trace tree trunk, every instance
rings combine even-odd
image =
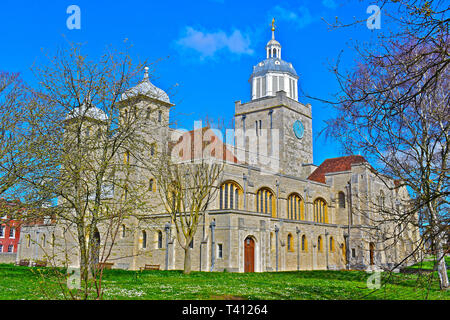
[[[191,270],[191,249],[189,245],[187,245],[187,248],[183,251],[185,251],[184,264],[184,269],[183,273],[186,274],[190,274]]]
[[[437,237],[436,248],[437,270],[439,277],[440,284],[440,288],[441,290],[445,290],[449,288],[449,283],[446,265],[445,260],[445,256],[442,244],[442,238],[443,237],[439,236]]]

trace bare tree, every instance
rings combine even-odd
[[[46,255],[57,265],[68,265],[76,257],[80,260],[81,290],[76,292],[70,290],[64,293],[69,297],[86,299],[91,297],[102,298],[101,279],[105,263],[114,259],[112,253],[121,228],[126,221],[130,230],[137,223],[133,217],[149,210],[146,174],[134,159],[150,150],[152,130],[140,124],[146,110],[139,109],[139,96],[127,95],[127,91],[135,81],[136,74],[142,72],[143,64],[134,65],[126,49],[122,53],[111,50],[94,61],[84,54],[80,45],[73,44],[69,48],[60,50],[57,55],[48,59],[49,64],[33,68],[40,86],[34,92],[33,104],[39,112],[30,111],[27,116],[33,130],[30,156],[44,164],[40,170],[33,171],[31,175],[23,176],[22,180],[35,188],[39,197],[53,203],[53,221],[63,234],[58,251]]]
[[[211,149],[207,147],[211,137],[215,136],[209,128],[204,128],[185,133],[175,145],[169,145],[167,149],[159,154],[157,162],[149,169],[157,181],[159,198],[164,206],[165,212],[169,214],[172,222],[175,227],[177,241],[184,251],[184,273],[188,275],[191,271],[191,245],[202,217],[206,214],[210,204],[214,201],[217,194],[217,186],[223,172],[223,157],[220,156],[222,147],[217,148],[218,153],[204,152]],[[198,141],[193,137],[198,134]]]
[[[340,70],[339,63],[333,69],[341,89],[336,102],[332,102],[337,112],[337,116],[329,122],[325,133],[341,142],[344,152],[349,153],[361,152],[376,165],[376,173],[391,191],[406,187],[412,198],[409,205],[400,210],[394,206],[394,210],[388,210],[380,205],[377,210],[394,222],[397,236],[404,230],[403,226],[414,221],[421,228],[428,227],[421,240],[431,241],[436,249],[438,271],[441,289],[448,289],[448,279],[444,257],[446,253],[443,248],[445,231],[449,222],[448,210],[449,202],[449,134],[450,130],[449,85],[449,63],[448,8],[440,1],[383,1],[384,16],[390,17],[392,23],[396,23],[397,30],[380,34],[376,45],[364,47],[356,45],[355,49],[358,54],[357,64],[352,71],[345,73]],[[419,250],[424,241],[420,241],[410,254]],[[391,179],[396,179],[397,183],[391,184]]]

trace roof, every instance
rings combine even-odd
[[[275,72],[279,72],[288,73],[297,78],[299,78],[292,64],[285,61],[279,58],[269,58],[262,61],[257,65],[253,67],[253,72],[251,78],[258,76],[261,76],[271,71]]]
[[[171,143],[169,146],[172,151],[177,146],[178,157],[183,161],[196,159],[195,150],[195,135],[199,134],[198,137],[202,143],[202,150],[201,157],[209,157],[232,162],[238,164],[238,160],[234,154],[227,147],[211,128],[207,127],[206,127],[185,132],[181,135],[176,143]],[[210,151],[209,155],[204,153]],[[218,154],[215,154],[217,150]]]
[[[108,117],[106,113],[100,109],[90,104],[88,108],[84,102],[80,107],[77,107],[71,110],[67,115],[65,119],[68,120],[73,118],[82,117],[90,118],[96,120],[100,121],[104,121],[108,120]]]
[[[120,99],[122,101],[135,96],[139,95],[143,95],[170,104],[170,100],[166,92],[152,84],[149,79],[148,73],[149,67],[144,67],[145,71],[143,80],[139,82],[139,84],[123,93]]]
[[[351,165],[361,163],[367,163],[367,161],[363,156],[357,155],[346,156],[342,157],[326,159],[308,178],[308,180],[317,181],[315,182],[325,183],[325,174],[335,172],[347,171],[351,170]]]

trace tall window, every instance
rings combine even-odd
[[[157,234],[157,248],[159,249],[163,248],[163,235],[161,231],[158,231]]]
[[[272,191],[266,188],[261,188],[257,193],[256,202],[256,211],[262,213],[270,214],[273,216],[271,217],[276,217],[276,208],[275,197]]]
[[[151,112],[151,108],[149,106],[146,111],[146,119],[148,120],[150,117]]]
[[[149,180],[149,191],[154,192],[155,186],[154,180],[153,178]]]
[[[45,247],[46,245],[46,236],[47,235],[43,234],[41,239],[41,243],[42,247]]]
[[[147,235],[145,230],[143,230],[141,234],[141,239],[142,243],[141,246],[143,249],[147,248]]]
[[[0,244],[0,252],[3,252],[3,246],[4,245]]]
[[[217,258],[222,259],[223,257],[223,244],[218,244],[217,247]]]
[[[162,111],[158,111],[158,122],[161,123],[162,121]]]
[[[333,237],[330,236],[329,241],[329,250],[330,252],[334,252],[334,241]]]
[[[0,226],[0,238],[4,238],[5,232],[5,226],[1,225],[3,226]]]
[[[323,251],[323,247],[322,238],[320,235],[318,238],[317,247],[318,245],[318,251],[321,252]]]
[[[237,183],[230,181],[223,183],[220,188],[220,194],[219,198],[220,204],[220,209],[240,209],[240,199],[242,195],[242,189],[237,184]]]
[[[31,240],[30,235],[27,235],[26,238],[26,247],[29,248],[31,244]]]
[[[9,245],[8,248],[8,252],[11,253],[13,252],[13,247],[14,249],[13,245]]]
[[[291,194],[288,198],[288,219],[297,220],[304,220],[304,203],[301,197],[297,194]]]
[[[121,238],[125,238],[126,236],[126,228],[124,224],[121,226]]]
[[[294,250],[294,242],[292,234],[288,234],[287,239],[287,250],[293,252]]]
[[[326,201],[321,198],[319,198],[314,201],[313,207],[314,211],[314,222],[324,223],[328,223],[328,217],[327,206]]]
[[[10,228],[9,237],[11,238],[15,238],[15,228],[13,227]]]
[[[129,165],[130,161],[130,152],[128,151],[127,150],[124,154],[124,163],[125,165]]]
[[[308,247],[306,235],[303,235],[302,238],[302,251],[306,252],[308,251]]]
[[[346,203],[345,199],[345,195],[344,192],[340,192],[338,193],[339,207],[341,208],[345,208],[345,201]]]

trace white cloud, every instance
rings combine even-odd
[[[184,34],[176,43],[181,47],[193,50],[199,53],[201,59],[214,56],[218,51],[227,51],[236,55],[248,54],[249,55],[253,54],[254,50],[250,48],[250,39],[247,35],[243,35],[239,30],[235,30],[230,34],[228,35],[222,30],[215,32],[204,32],[190,27],[186,27]]]
[[[280,6],[276,6],[272,11],[275,18],[277,20],[285,21],[293,23],[298,29],[302,29],[312,23],[317,19],[313,16],[308,8],[304,6],[300,6],[297,10],[292,10],[284,8]]]
[[[322,0],[322,5],[330,9],[334,9],[338,6],[337,5],[334,0]]]

